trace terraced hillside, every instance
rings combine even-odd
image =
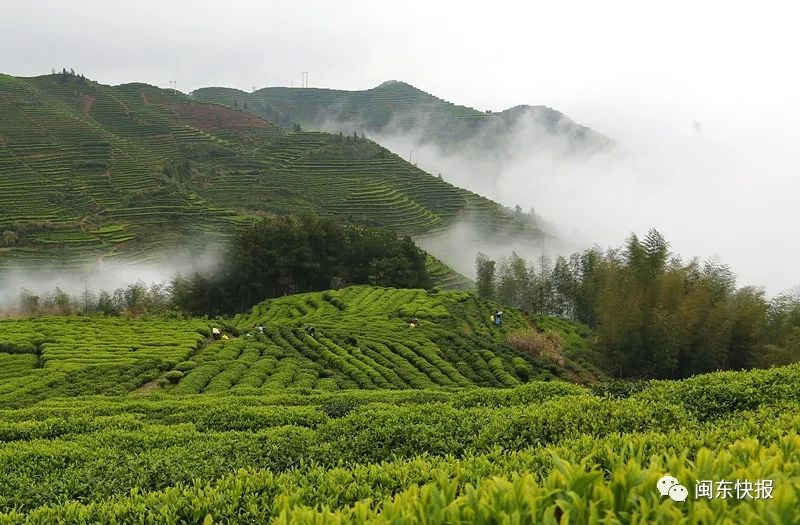
[[[518,128],[525,125],[537,124],[549,134],[564,138],[575,151],[602,149],[611,145],[610,140],[586,127],[577,124],[561,113],[545,106],[517,106],[498,113],[480,111],[443,100],[403,82],[389,81],[374,88],[361,91],[348,91],[332,89],[269,87],[249,93],[235,89],[213,87],[198,89],[191,94],[198,100],[240,108],[287,128],[296,123],[305,128],[351,133],[355,130],[373,135],[407,133],[418,136],[421,142],[438,144],[444,150],[459,149],[468,144],[486,154],[500,151],[507,145]]]
[[[0,320],[0,404],[17,404],[51,395],[126,394],[148,383],[147,389],[168,388],[172,394],[232,392],[250,394],[289,389],[330,391],[352,389],[398,389],[478,386],[511,387],[535,379],[553,379],[556,374],[585,380],[592,377],[593,368],[578,359],[562,363],[517,352],[504,344],[508,333],[530,325],[517,311],[507,311],[504,325],[498,328],[488,321],[496,305],[480,301],[467,292],[435,292],[362,286],[324,292],[293,295],[264,302],[247,313],[226,321],[134,319],[110,317],[53,317]],[[211,325],[224,328],[225,340],[211,340]],[[413,329],[408,321],[416,316],[420,324]]]
[[[535,378],[546,379],[559,372],[554,363],[544,364],[531,356],[513,351],[504,344],[506,335],[529,324],[516,310],[508,312],[503,327],[491,326],[492,305],[481,302],[467,292],[428,293],[422,290],[404,290],[359,286],[336,291],[295,295],[265,302],[233,320],[232,330],[246,335],[234,341],[225,341],[208,346],[188,362],[176,367],[187,374],[171,392],[177,393],[266,391],[277,388],[301,388],[322,390],[419,388],[485,386],[513,386]],[[587,375],[580,365],[570,362],[565,368]],[[410,327],[409,320],[415,317],[420,321],[416,328]]]
[[[536,382],[505,389],[471,388],[427,390],[274,391],[254,394],[230,393],[179,396],[164,394],[48,398],[32,404],[0,409],[0,524],[177,523],[372,524],[622,523],[797,524],[800,487],[798,366],[770,370],[713,374],[680,381],[651,382],[627,397],[604,397],[565,382]],[[695,486],[702,480],[749,482],[749,497],[733,491],[729,497],[695,497]],[[688,500],[680,502],[658,494],[657,482],[667,472],[690,490]]]
[[[0,320],[0,404],[13,404],[55,395],[93,394],[125,394],[145,383],[154,380],[197,351],[212,333],[207,321],[168,321],[97,317],[45,317],[41,318],[10,320]]]
[[[511,309],[499,329],[487,321],[495,306],[466,293],[361,286],[269,300],[232,319],[215,321],[101,317],[55,317],[0,320],[0,524],[177,523],[371,524],[624,523],[722,523],[797,524],[800,487],[800,368],[797,364],[773,369],[715,373],[681,380],[578,385],[556,379],[545,360],[517,353],[502,344],[507,333],[530,324],[560,332],[567,340],[585,337],[571,322],[552,318],[527,319]],[[694,488],[705,481],[749,483],[746,495],[734,488],[728,497],[705,497]],[[666,473],[675,476],[688,492],[685,502],[659,494],[657,483]],[[223,328],[223,339],[211,341],[212,326]],[[413,315],[420,321],[414,329],[407,322]]]
[[[287,132],[262,119],[231,108],[198,102],[180,93],[143,84],[105,86],[72,74],[58,74],[32,78],[0,77],[0,267],[24,267],[53,262],[81,264],[101,259],[142,261],[194,240],[202,244],[227,237],[237,225],[263,214],[311,210],[354,222],[391,227],[402,233],[416,234],[444,227],[464,213],[477,214],[490,229],[511,226],[522,235],[538,239],[542,235],[533,224],[521,220],[499,205],[433,177],[368,140],[317,132]]]
[[[470,290],[474,288],[474,281],[459,273],[438,259],[428,254],[426,262],[426,268],[429,274],[438,287],[445,290]]]

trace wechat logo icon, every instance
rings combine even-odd
[[[670,475],[665,475],[659,479],[657,483],[657,489],[661,496],[669,496],[674,502],[685,502],[688,496],[688,490],[685,486],[681,485],[677,479]]]

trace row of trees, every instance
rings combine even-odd
[[[156,284],[148,285],[141,280],[124,287],[110,291],[96,291],[90,288],[87,283],[82,291],[76,294],[71,294],[57,287],[52,291],[40,294],[35,293],[26,287],[20,291],[19,308],[22,313],[29,315],[65,315],[88,314],[118,315],[125,314],[136,316],[148,313],[161,314],[175,310],[171,287],[166,284]]]
[[[25,289],[20,296],[20,308],[28,314],[47,313],[63,314],[78,313],[98,313],[114,315],[124,312],[134,315],[175,311],[193,315],[213,316],[240,312],[265,299],[299,292],[316,291],[353,284],[366,284],[410,288],[428,288],[432,284],[426,268],[426,253],[418,248],[409,237],[399,238],[390,230],[342,224],[310,213],[299,217],[283,216],[268,218],[242,229],[237,233],[217,271],[174,276],[169,283],[149,286],[139,282],[113,292],[95,292],[88,289],[74,297],[61,290],[39,296]]]
[[[514,254],[498,263],[479,253],[476,260],[478,295],[534,313],[566,317],[586,324],[596,331],[595,347],[605,356],[607,367],[615,376],[682,377],[711,370],[771,366],[800,360],[800,293],[789,293],[770,300],[760,288],[749,287],[737,288],[734,274],[727,266],[714,259],[703,262],[695,259],[686,262],[670,253],[668,243],[657,231],[652,230],[642,239],[632,234],[623,248],[607,250],[593,248],[567,258],[559,257],[554,261],[545,254],[533,265]]]
[[[59,72],[54,67],[51,71],[52,76],[62,84],[68,83],[70,80],[74,79],[80,84],[85,84],[87,81],[86,77],[82,74],[76,74],[73,68],[68,69],[64,68]]]

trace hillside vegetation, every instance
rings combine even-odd
[[[361,286],[271,299],[227,321],[108,317],[43,317],[0,321],[0,524],[143,523],[401,523],[421,524],[472,523],[796,523],[800,474],[800,369],[797,364],[768,370],[717,373],[676,381],[648,381],[620,389],[606,384],[576,385],[555,376],[592,379],[592,370],[567,350],[585,350],[585,327],[544,315],[528,319],[514,309],[505,309],[502,327],[489,322],[497,306],[467,293]],[[773,491],[750,499],[690,499],[681,503],[659,496],[655,482],[669,472],[692,491],[698,480],[772,480]],[[514,335],[530,329],[557,332],[568,361],[516,351],[505,343]],[[220,340],[212,337],[212,328],[221,328]]]
[[[625,523],[797,523],[800,457],[798,380],[800,369],[793,366],[774,370],[713,374],[679,382],[656,382],[628,398],[600,398],[581,388],[564,382],[537,382],[506,389],[312,391],[308,393],[276,390],[269,394],[163,395],[48,399],[29,407],[0,410],[0,523],[416,523],[598,523],[602,519]],[[681,504],[659,496],[655,482],[668,471],[692,489],[696,480],[773,480],[774,492],[763,499],[690,499]]]
[[[788,294],[767,302],[758,289],[737,289],[731,270],[718,263],[680,262],[657,232],[631,237],[623,250],[593,250],[551,262],[544,253],[535,266],[514,255],[498,264],[482,254],[477,257],[477,294],[442,289],[472,286],[432,255],[419,250],[410,237],[439,232],[466,215],[481,229],[533,239],[543,235],[529,218],[433,177],[363,137],[284,129],[248,112],[259,110],[282,126],[295,102],[311,119],[313,106],[295,98],[313,95],[350,118],[373,119],[377,126],[420,125],[397,117],[422,105],[452,130],[451,145],[468,138],[485,123],[505,120],[447,104],[402,83],[385,84],[351,103],[323,90],[285,90],[274,105],[256,94],[212,104],[143,84],[106,87],[66,71],[33,79],[0,76],[0,269],[27,268],[56,260],[77,265],[96,259],[144,262],[185,243],[229,242],[228,258],[214,273],[176,275],[168,286],[137,284],[95,296],[87,284],[80,299],[58,288],[50,295],[23,289],[18,318],[0,318],[0,524],[405,524],[800,524],[800,363],[788,364],[798,356],[800,300]],[[687,488],[685,502],[659,495],[656,482],[667,473]],[[598,365],[621,377],[692,375],[684,379],[609,379]],[[711,368],[779,365],[773,368],[694,374]],[[716,484],[710,498],[695,492],[700,482]],[[574,128],[574,141],[592,140],[589,132]],[[749,498],[731,484],[751,483]],[[446,140],[433,125],[428,140]],[[735,492],[720,496],[720,481]]]
[[[143,84],[105,86],[67,72],[32,78],[0,77],[0,267],[26,267],[47,262],[84,262],[102,258],[143,261],[175,246],[227,238],[235,227],[257,215],[310,211],[357,223],[389,227],[401,233],[416,234],[443,227],[462,214],[476,215],[487,228],[505,228],[536,239],[542,235],[533,224],[488,200],[451,185],[415,167],[369,140],[315,132],[287,132],[261,118],[218,105],[200,103],[182,94]]]
[[[418,136],[421,142],[437,144],[445,150],[460,148],[467,144],[484,152],[497,152],[507,145],[520,127],[535,124],[551,135],[563,137],[574,151],[603,149],[611,144],[610,139],[572,121],[560,112],[544,106],[517,106],[498,113],[480,111],[443,100],[406,83],[397,81],[388,81],[374,88],[361,91],[348,91],[336,89],[268,87],[249,93],[235,89],[213,87],[197,89],[191,95],[198,100],[218,103],[242,109],[288,128],[297,123],[303,128],[350,132],[357,130],[372,134],[408,133]]]
[[[343,290],[298,295],[269,301],[257,306],[248,314],[235,317],[231,329],[247,335],[236,341],[211,345],[192,358],[191,363],[177,366],[189,370],[172,392],[205,392],[266,390],[287,387],[325,390],[457,387],[482,386],[509,387],[535,379],[552,379],[557,373],[566,377],[568,368],[587,377],[591,372],[570,361],[563,369],[557,363],[515,351],[505,345],[507,335],[529,324],[518,312],[507,312],[504,326],[496,327],[488,321],[493,312],[490,304],[480,302],[467,292],[446,292],[431,294],[424,291],[367,287],[352,287]],[[416,328],[409,326],[414,317],[420,322]]]
[[[444,292],[356,286],[339,290],[288,296],[260,303],[248,313],[221,321],[94,316],[46,317],[0,320],[0,404],[18,405],[52,396],[96,394],[124,395],[149,382],[148,388],[167,388],[173,393],[228,392],[254,393],[288,389],[318,390],[434,388],[475,386],[510,387],[535,379],[553,379],[560,376],[586,381],[596,378],[594,368],[573,354],[564,362],[515,351],[505,344],[507,335],[530,324],[519,312],[508,310],[504,324],[497,328],[489,320],[497,305],[480,301],[467,292]],[[210,336],[213,325],[224,329],[227,340],[213,341]],[[420,325],[411,329],[410,319],[417,318]]]
[[[619,377],[646,377],[675,378],[724,369],[766,368],[800,362],[800,289],[790,290],[770,298],[763,288],[750,286],[739,287],[732,269],[715,258],[701,262],[697,257],[686,261],[670,251],[668,241],[654,228],[641,238],[632,233],[622,247],[605,250],[596,247],[553,261],[545,256],[530,264],[514,253],[498,263],[481,254],[476,258],[477,288],[479,296],[517,307],[527,312],[568,318],[588,326],[594,333],[594,346],[608,372]]]

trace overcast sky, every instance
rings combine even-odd
[[[2,0],[0,4],[0,72],[25,76],[47,73],[52,68],[70,67],[99,82],[114,84],[138,80],[165,87],[174,79],[183,92],[211,84],[243,88],[299,84],[302,71],[308,71],[310,86],[365,89],[392,78],[406,81],[447,100],[481,109],[499,110],[522,103],[549,105],[617,140],[627,150],[650,159],[635,165],[638,176],[661,181],[646,191],[664,191],[665,199],[628,210],[637,216],[628,229],[661,226],[678,250],[705,255],[720,253],[749,282],[765,283],[773,290],[800,282],[797,201],[800,191],[797,153],[800,149],[800,68],[800,7],[794,2],[611,1],[481,2],[408,1],[396,2],[339,0],[279,2],[235,1],[216,2],[139,0],[135,2]],[[685,203],[675,199],[692,190],[687,179],[697,179],[700,187],[720,185],[720,192],[704,192]],[[621,240],[624,234],[615,223],[609,236]],[[673,176],[685,184],[672,185]],[[591,194],[575,201],[583,204]]]

